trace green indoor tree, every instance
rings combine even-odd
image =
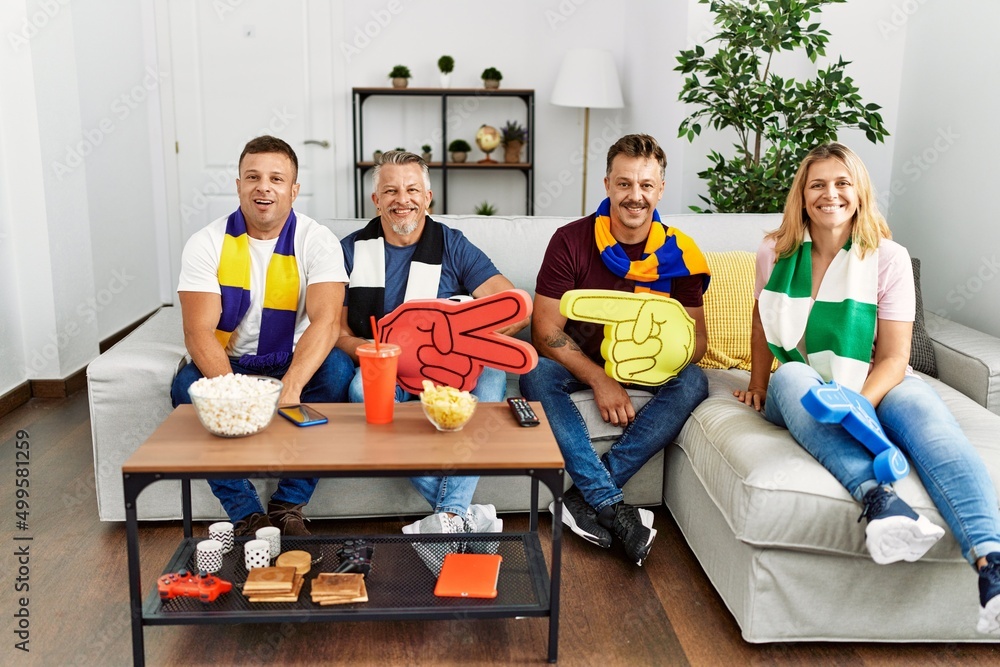
[[[718,50],[709,55],[701,45],[679,53],[677,70],[687,75],[678,99],[699,109],[682,121],[678,135],[692,141],[705,127],[736,132],[735,154],[727,156],[713,150],[708,156],[713,165],[697,175],[707,183],[709,197],[701,197],[711,208],[690,207],[698,212],[781,212],[797,166],[813,146],[835,140],[840,129],[857,127],[874,143],[882,142],[888,134],[876,104],[864,104],[852,79],[844,74],[848,63],[839,57],[806,82],[783,77],[772,70],[772,59],[777,52],[802,49],[812,62],[824,54],[830,32],[821,29],[817,18],[823,5],[840,3],[846,0],[699,0],[710,5],[718,31],[709,41],[717,42]]]

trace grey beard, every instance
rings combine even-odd
[[[415,231],[418,225],[418,221],[414,221],[408,224],[392,224],[391,226],[394,232],[402,236],[407,236]]]

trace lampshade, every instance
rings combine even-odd
[[[566,53],[556,80],[551,100],[553,104],[560,106],[594,108],[620,108],[624,106],[617,70],[612,53],[607,50],[588,48],[576,48]]]

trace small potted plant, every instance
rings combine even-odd
[[[504,163],[520,163],[520,154],[526,139],[526,129],[516,121],[508,121],[501,129],[501,142],[505,149]]]
[[[427,163],[431,162],[432,156],[432,148],[429,144],[425,144],[421,146],[422,154],[421,152],[421,158]]]
[[[484,201],[475,207],[475,215],[491,216],[496,213],[496,208],[491,204],[487,201]]]
[[[484,70],[481,76],[484,83],[484,88],[489,89],[495,89],[499,87],[499,83],[502,79],[502,73],[494,67],[489,67]]]
[[[395,65],[388,75],[388,76],[392,81],[392,86],[395,88],[407,88],[409,78],[411,78],[411,73],[408,67],[403,65]]]
[[[377,164],[378,164],[383,154],[383,150],[377,149],[373,152],[373,162]]]
[[[441,88],[448,88],[450,85],[450,78],[454,68],[454,58],[448,55],[442,55],[437,62],[440,73]]]
[[[457,163],[464,163],[471,148],[470,144],[464,140],[460,139],[455,139],[448,145],[448,150],[451,154],[451,161]]]

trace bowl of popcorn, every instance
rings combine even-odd
[[[189,394],[200,422],[212,434],[223,437],[243,437],[258,433],[268,426],[275,413],[282,386],[281,381],[268,377],[233,374],[210,378],[200,378],[189,387]]]
[[[423,410],[429,421],[440,431],[449,432],[459,431],[469,422],[476,408],[477,398],[467,391],[461,391],[451,386],[436,386],[429,381],[424,380],[420,398]]]

